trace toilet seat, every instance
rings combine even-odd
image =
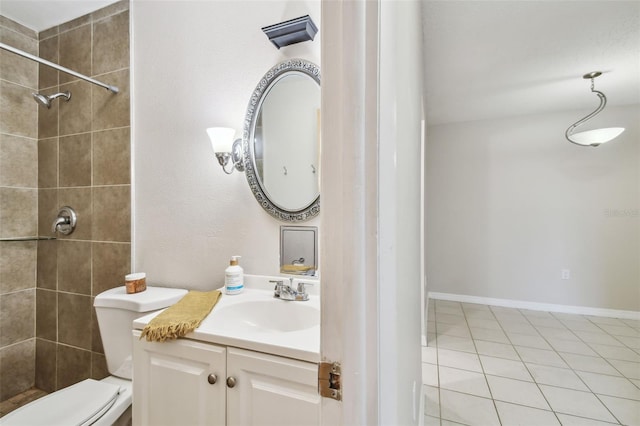
[[[85,380],[41,398],[4,416],[0,421],[1,426],[25,425],[34,426],[77,426],[88,426],[95,422],[108,411],[115,402],[120,392],[120,386],[102,381],[90,379]]]

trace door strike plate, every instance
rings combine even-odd
[[[326,398],[330,398],[341,401],[341,367],[339,362],[320,362],[318,369],[318,389],[321,396]]]

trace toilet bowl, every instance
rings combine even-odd
[[[0,418],[0,426],[9,426],[19,425],[28,426],[110,426],[117,422],[126,421],[132,401],[132,321],[151,312],[165,308],[177,302],[186,294],[188,290],[157,287],[147,287],[146,291],[128,295],[124,286],[105,291],[96,297],[94,303],[110,376],[99,381],[91,379],[87,379],[34,401]]]

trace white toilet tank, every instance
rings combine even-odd
[[[131,380],[132,376],[132,322],[136,319],[147,314],[170,306],[178,301],[186,294],[188,290],[180,289],[148,286],[146,290],[140,293],[128,294],[124,285],[101,293],[95,297],[94,303],[109,373],[115,376]]]

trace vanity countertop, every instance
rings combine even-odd
[[[300,281],[314,283],[308,289],[309,301],[284,301],[273,297],[273,285],[268,280],[281,279],[287,282],[289,278],[245,275],[245,289],[241,294],[227,295],[223,293],[217,304],[196,330],[184,338],[256,351],[312,362],[320,362],[320,309],[319,282],[315,279],[294,278],[294,286]],[[133,329],[141,329],[157,315],[160,311],[139,318],[133,322]]]

